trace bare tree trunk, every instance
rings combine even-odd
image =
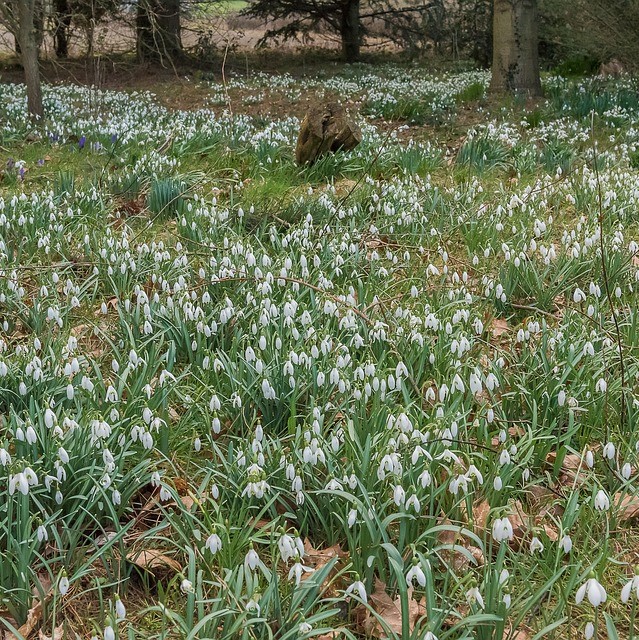
[[[493,92],[519,92],[537,96],[541,94],[538,48],[538,17],[536,0],[494,0],[493,19],[493,58],[491,88]]]
[[[68,0],[55,0],[54,5],[55,12],[54,17],[55,21],[54,36],[55,51],[58,58],[68,58],[68,47],[69,31],[72,19],[72,16]]]
[[[160,61],[164,59],[172,61],[180,57],[182,52],[181,39],[180,0],[139,0],[136,20],[137,54],[139,61],[152,60]]]
[[[354,62],[358,60],[360,56],[360,0],[344,0],[341,19],[341,29],[342,49],[344,57],[347,62]]]
[[[35,0],[19,0],[18,5],[18,34],[17,38],[20,48],[27,92],[29,114],[36,119],[42,118],[44,114],[42,98],[38,56],[39,52],[38,45],[38,35],[35,20]]]

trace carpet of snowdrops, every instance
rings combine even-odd
[[[429,77],[423,69],[355,67],[316,78],[258,75],[223,86],[205,82],[210,99],[201,111],[169,111],[149,93],[119,93],[68,85],[45,87],[46,121],[36,128],[26,119],[24,88],[0,84],[0,620],[17,637],[286,639],[382,638],[508,640],[633,637],[639,585],[637,569],[639,366],[639,84],[633,79],[544,79],[546,98],[531,106],[515,99],[497,105],[484,97],[489,75],[480,71]],[[267,102],[271,96],[330,91],[356,103],[363,121],[364,142],[356,149],[299,170],[292,160],[299,119],[266,120],[230,103],[228,90],[240,86],[246,105]],[[474,116],[473,128],[464,127],[461,112]]]

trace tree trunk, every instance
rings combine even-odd
[[[37,40],[37,32],[35,20],[35,0],[21,0],[18,4],[18,20],[19,26],[17,39],[19,43],[26,84],[29,114],[34,118],[39,119],[43,117],[44,113],[42,98],[38,56],[39,52]]]
[[[69,5],[68,0],[55,0],[54,5],[55,12],[54,17],[55,21],[54,40],[56,55],[59,58],[68,58],[68,49],[69,31],[72,19],[72,15]]]
[[[347,62],[354,62],[358,60],[360,56],[360,0],[345,0],[342,7],[341,24],[341,35],[343,56]]]
[[[536,96],[541,94],[541,88],[538,51],[538,17],[536,0],[494,0],[493,15],[493,58],[491,88],[493,92],[518,92]]]
[[[148,60],[159,61],[165,60],[174,61],[182,54],[181,37],[180,10],[180,0],[139,0],[136,21],[137,51],[138,61],[144,61]]]

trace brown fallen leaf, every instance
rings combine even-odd
[[[476,531],[483,532],[487,527],[491,507],[487,500],[482,500],[477,502],[473,506],[473,519]]]
[[[40,628],[38,636],[39,640],[64,640],[64,633],[63,624],[53,629],[52,637],[47,635]]]
[[[340,544],[321,550],[314,549],[308,538],[304,542],[304,556],[302,560],[304,565],[310,566],[314,571],[318,571],[325,566],[335,558],[340,560],[348,556],[348,553],[342,550]],[[326,584],[330,582],[335,572],[338,571],[338,562],[327,577],[325,583]],[[309,579],[315,572],[303,573],[302,581]],[[337,584],[333,586],[337,589]]]
[[[620,522],[627,522],[635,519],[639,517],[639,496],[635,496],[627,494],[616,493],[613,499],[613,503],[617,511],[617,516]]]
[[[18,638],[22,638],[27,639],[40,625],[42,621],[43,611],[42,601],[38,600],[37,601],[28,612],[27,619],[23,625],[18,628],[18,636],[10,632],[6,632],[5,636],[5,640],[18,640]]]
[[[390,630],[401,635],[402,631],[402,617],[401,600],[399,596],[393,601],[386,592],[386,584],[376,577],[375,582],[375,589],[369,598],[371,606],[382,619]],[[412,598],[413,589],[409,587],[408,596],[409,632],[413,631],[417,622],[425,613],[425,607]],[[388,637],[388,633],[377,618],[369,612],[364,622],[364,629],[368,634],[381,640]]]
[[[164,554],[158,550],[142,550],[129,552],[126,557],[128,561],[143,569],[147,570],[153,573],[157,571],[164,571],[171,570],[175,572],[181,572],[182,568],[180,564],[174,559]]]
[[[585,476],[587,469],[585,462],[579,454],[566,454],[562,461],[558,480],[560,485],[567,485],[576,482],[584,482]],[[546,459],[549,464],[555,465],[557,457],[557,452],[551,452],[547,455]]]
[[[491,331],[493,338],[498,338],[509,331],[510,327],[506,319],[500,318],[495,318],[492,324]]]

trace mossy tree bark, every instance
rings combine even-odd
[[[534,96],[541,95],[538,47],[538,13],[536,0],[494,0],[493,15],[493,57],[491,91],[498,93],[503,92],[522,93]]]

